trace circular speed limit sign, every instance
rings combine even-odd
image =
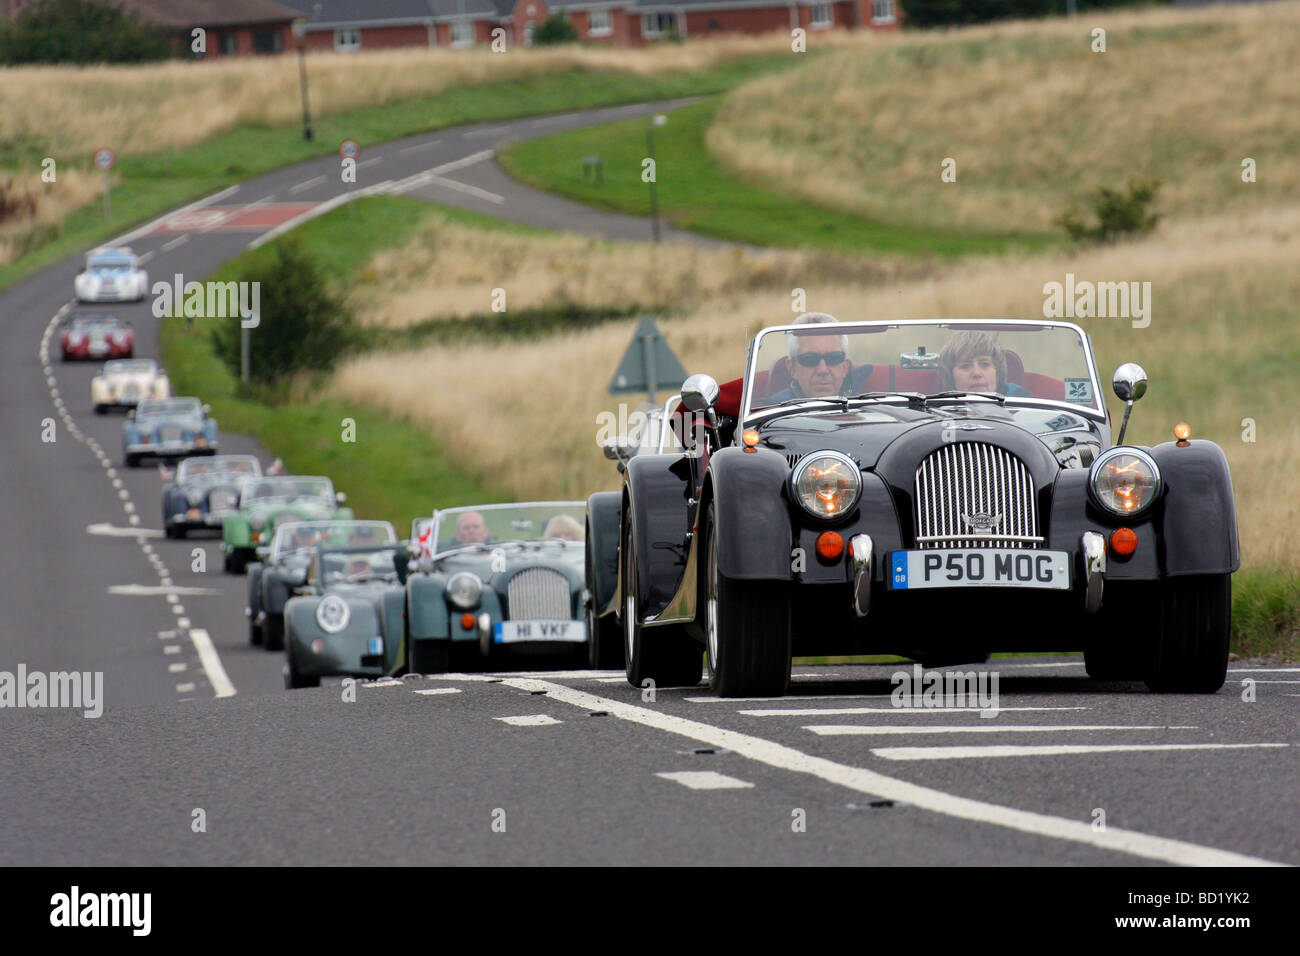
[[[339,148],[339,155],[345,159],[354,159],[359,156],[360,150],[359,144],[354,140],[348,139],[341,142]]]
[[[93,161],[96,167],[107,173],[115,164],[115,152],[109,148],[101,148],[94,153]]]

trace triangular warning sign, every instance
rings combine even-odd
[[[662,336],[652,318],[647,315],[642,317],[632,341],[620,362],[609,387],[610,394],[645,392],[653,392],[658,390],[677,391],[687,376],[681,364]]]

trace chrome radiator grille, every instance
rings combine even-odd
[[[529,568],[519,572],[510,579],[507,589],[510,620],[568,620],[571,616],[570,586],[567,578],[559,572],[543,568]]]
[[[1023,462],[1002,448],[982,443],[953,442],[933,452],[917,468],[915,484],[917,548],[1013,548],[1036,547],[1044,540],[1039,536],[1033,480]]]

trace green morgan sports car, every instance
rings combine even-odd
[[[410,560],[406,584],[408,665],[411,673],[433,673],[449,669],[453,655],[484,663],[504,656],[507,649],[520,655],[562,657],[562,666],[587,666],[587,633],[583,610],[585,543],[585,502],[535,502],[450,508],[416,522],[409,548]]]
[[[335,492],[329,478],[317,476],[266,476],[257,479],[246,479],[241,485],[237,510],[224,518],[222,526],[222,550],[226,573],[242,574],[255,556],[257,547],[270,543],[278,523],[317,520],[351,520],[354,512],[344,506],[346,495]]]
[[[322,676],[377,677],[394,674],[404,665],[404,626],[405,592],[402,580],[408,562],[398,542],[393,544],[335,548],[324,544],[313,552],[307,571],[308,582],[299,595],[288,600],[284,608],[286,663],[284,669],[286,688],[318,686]]]
[[[249,636],[251,645],[264,645],[267,650],[283,650],[284,609],[288,600],[308,584],[308,567],[317,547],[353,547],[399,545],[396,531],[388,521],[325,520],[327,521],[279,522],[269,545],[257,547],[258,559],[247,566]]]

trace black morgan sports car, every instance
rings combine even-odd
[[[711,689],[723,696],[782,694],[787,688],[792,656],[894,652],[933,665],[985,660],[990,652],[1081,649],[1093,678],[1143,680],[1152,690],[1209,693],[1221,688],[1226,674],[1232,575],[1240,562],[1230,471],[1221,448],[1176,426],[1175,439],[1148,448],[1123,444],[1128,416],[1148,384],[1140,366],[1125,363],[1114,373],[1113,388],[1127,409],[1114,442],[1090,341],[1081,328],[1061,321],[911,320],[765,328],[751,343],[743,381],[722,386],[701,374],[683,384],[680,430],[689,450],[668,454],[639,453],[622,460],[623,490],[592,495],[587,506],[587,611],[593,662],[606,666],[622,661],[631,684],[695,685],[706,662]]]

